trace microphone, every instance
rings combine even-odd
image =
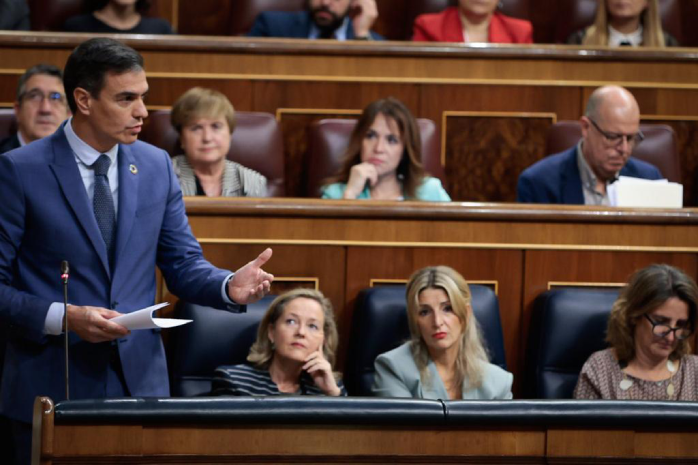
[[[69,364],[68,349],[69,345],[68,330],[67,307],[68,303],[68,290],[69,268],[68,261],[64,260],[61,263],[61,279],[63,283],[64,299],[64,317],[63,321],[64,331],[64,341],[65,345],[64,349],[65,353],[65,384],[66,400],[69,400]]]

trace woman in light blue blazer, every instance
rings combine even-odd
[[[397,99],[391,97],[375,101],[365,108],[351,135],[340,171],[326,182],[322,189],[322,199],[359,199],[445,201],[451,200],[438,179],[427,175],[421,163],[421,138],[417,122],[407,107]]]
[[[512,399],[512,374],[489,362],[471,306],[471,293],[463,277],[450,267],[438,266],[420,269],[412,275],[407,286],[407,309],[411,340],[395,349],[379,356],[375,362],[376,372],[373,389],[375,395],[383,397],[406,397],[449,400],[460,399]]]

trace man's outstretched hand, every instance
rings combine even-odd
[[[272,249],[267,247],[257,258],[243,266],[235,273],[233,278],[228,283],[228,296],[235,302],[241,304],[249,304],[255,302],[263,297],[270,292],[270,287],[274,277],[272,274],[265,272],[261,267],[272,257]]]

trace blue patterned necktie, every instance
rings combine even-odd
[[[102,154],[92,166],[95,173],[95,178],[93,204],[94,212],[99,229],[106,245],[110,263],[113,263],[114,243],[115,217],[115,211],[114,204],[107,174],[111,161],[107,155]]]

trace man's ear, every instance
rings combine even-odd
[[[589,130],[590,131],[591,127],[591,123],[588,117],[586,116],[581,116],[579,121],[580,121],[581,130],[583,139],[587,139],[588,135]]]
[[[76,104],[76,113],[81,113],[85,115],[89,115],[90,113],[92,97],[88,91],[82,88],[77,87],[73,92],[73,96]]]

